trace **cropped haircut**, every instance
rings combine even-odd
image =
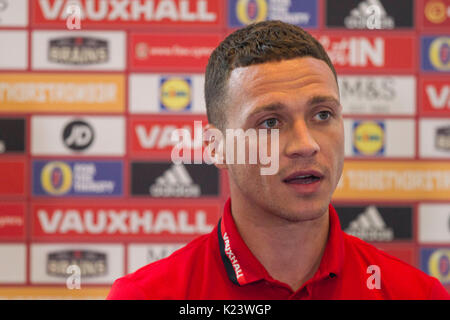
[[[221,130],[225,128],[227,119],[226,115],[228,82],[231,72],[236,68],[270,62],[274,62],[309,56],[324,61],[331,68],[337,83],[337,76],[333,65],[322,45],[313,37],[300,27],[279,21],[265,21],[252,24],[235,31],[225,38],[212,53],[207,64],[205,75],[205,98],[208,121]]]

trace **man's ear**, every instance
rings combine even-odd
[[[212,163],[219,169],[228,169],[226,162],[225,145],[225,141],[224,136],[220,130],[212,124],[208,123],[203,130],[203,141],[205,149],[204,152],[204,160],[211,159],[208,163]]]

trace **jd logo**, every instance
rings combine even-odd
[[[87,149],[92,143],[94,139],[94,131],[92,127],[87,123],[80,120],[76,120],[71,122],[64,128],[63,135],[63,141],[66,146],[71,149],[75,151],[81,151]]]

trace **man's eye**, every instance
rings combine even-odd
[[[273,128],[279,125],[279,121],[275,118],[272,118],[264,120],[261,124],[262,125],[266,128],[269,129]]]
[[[317,119],[321,121],[323,121],[328,120],[331,116],[331,112],[327,111],[322,111],[318,113],[317,113],[315,117]]]

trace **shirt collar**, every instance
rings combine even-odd
[[[246,245],[238,232],[231,213],[231,200],[229,197],[225,204],[223,216],[219,221],[217,230],[221,257],[229,279],[234,283],[241,286],[264,279],[270,280],[272,278]],[[335,277],[341,272],[344,259],[344,247],[343,232],[341,229],[338,216],[331,203],[329,206],[329,235],[324,253],[321,260],[319,267],[315,274],[309,281],[310,282],[322,279],[326,277]]]

